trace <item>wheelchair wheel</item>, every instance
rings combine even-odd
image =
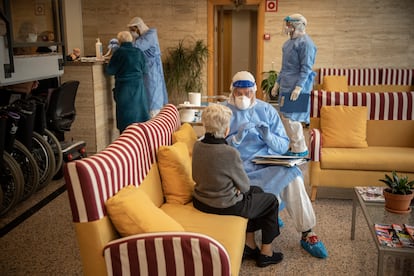
[[[32,141],[32,153],[37,163],[39,170],[40,176],[39,180],[38,191],[48,185],[52,178],[54,174],[55,170],[55,159],[52,147],[48,143],[43,136],[36,132],[33,132]]]
[[[3,161],[0,165],[1,168],[0,173],[0,184],[2,192],[2,198],[0,208],[0,216],[2,216],[8,212],[20,199],[23,192],[24,186],[24,179],[22,171],[19,166],[19,164],[15,161],[11,155],[4,151],[3,156]]]
[[[24,179],[24,188],[21,200],[22,201],[26,199],[32,195],[37,190],[39,182],[39,169],[35,159],[28,149],[20,142],[17,140],[15,140],[13,148],[10,154],[18,163],[22,171]]]
[[[62,166],[63,162],[63,156],[62,149],[60,143],[56,137],[52,132],[47,129],[44,129],[44,133],[43,136],[49,144],[50,144],[54,154],[55,160],[55,170],[53,175],[56,175],[60,170]]]

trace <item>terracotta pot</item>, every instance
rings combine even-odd
[[[384,189],[383,193],[385,200],[385,209],[390,212],[403,214],[411,212],[410,204],[412,199],[413,199],[414,194],[413,193],[405,195],[393,194],[387,191],[389,189]]]

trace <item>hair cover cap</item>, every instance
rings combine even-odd
[[[303,23],[306,27],[307,23],[307,19],[302,15],[297,13],[298,14],[293,14],[288,16],[284,18],[284,21],[290,22],[295,23],[293,22],[298,22]]]
[[[133,17],[129,23],[128,23],[127,27],[134,27],[134,26],[138,28],[141,34],[143,34],[148,31],[149,28],[148,27],[140,17]]]
[[[252,88],[253,92],[255,92],[257,91],[257,87],[256,85],[254,76],[251,73],[247,71],[242,71],[238,72],[233,76],[232,83],[230,87],[230,91],[232,92],[236,87],[241,88]]]

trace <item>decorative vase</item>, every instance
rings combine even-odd
[[[385,209],[390,212],[401,214],[403,214],[411,212],[410,204],[414,194],[411,192],[410,194],[404,195],[398,194],[394,194],[388,191],[388,189],[384,189],[383,193],[385,200]]]

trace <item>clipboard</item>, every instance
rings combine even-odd
[[[281,93],[280,110],[280,111],[288,113],[305,112],[308,110],[309,103],[310,99],[310,94],[306,93],[300,93],[298,99],[295,101],[291,101],[289,100],[290,96],[291,93]]]

